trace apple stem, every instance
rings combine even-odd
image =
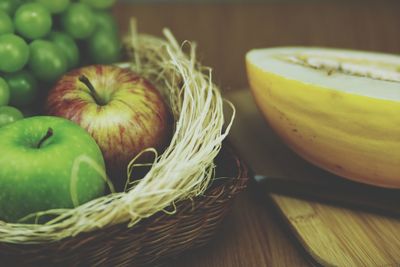
[[[106,104],[98,94],[96,91],[96,90],[93,85],[90,81],[85,75],[81,75],[79,78],[80,83],[81,82],[90,90],[91,94],[95,100],[95,102],[99,105],[104,105]]]
[[[38,149],[41,148],[42,144],[49,138],[52,136],[53,136],[53,129],[49,127],[46,134],[39,142],[37,146]]]

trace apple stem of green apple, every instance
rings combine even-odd
[[[95,100],[95,101],[97,104],[102,106],[107,104],[98,94],[92,83],[90,81],[85,75],[81,75],[79,78],[80,83],[81,82],[90,90],[91,94]]]
[[[37,146],[38,149],[40,149],[43,144],[46,140],[52,136],[53,136],[53,129],[49,127],[45,136],[43,137],[42,138],[39,142]]]

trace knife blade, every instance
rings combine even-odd
[[[400,216],[400,190],[396,189],[392,189],[380,188],[343,179],[338,178],[327,183],[314,180],[304,180],[292,179],[288,177],[277,177],[259,174],[255,174],[253,177],[261,191],[269,194],[274,193],[306,199],[316,200],[346,207],[352,207],[369,211]]]

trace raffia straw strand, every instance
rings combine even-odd
[[[157,157],[148,173],[140,181],[132,183],[130,189],[124,193],[115,193],[101,197],[72,209],[64,210],[55,210],[48,212],[58,217],[43,225],[29,224],[13,224],[0,222],[0,242],[34,244],[60,240],[67,237],[121,223],[127,223],[129,227],[133,226],[141,220],[161,211],[172,213],[175,211],[175,202],[186,199],[190,199],[204,193],[214,176],[214,159],[220,151],[222,142],[226,137],[231,127],[234,115],[226,121],[223,114],[224,101],[218,89],[212,82],[212,72],[210,68],[204,68],[196,61],[195,46],[187,42],[181,47],[167,28],[163,31],[165,39],[136,33],[136,22],[132,20],[132,32],[131,37],[127,39],[127,45],[132,50],[130,67],[136,72],[153,82],[165,98],[170,107],[176,123],[173,136],[170,144],[163,154]],[[182,50],[186,48],[190,49],[188,55]],[[226,129],[222,131],[225,123]],[[172,211],[167,208],[172,206]]]

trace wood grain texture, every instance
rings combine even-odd
[[[160,35],[162,27],[169,27],[179,40],[193,40],[198,43],[200,59],[207,65],[213,67],[215,72],[215,79],[225,90],[246,87],[247,81],[243,62],[245,53],[251,49],[259,47],[302,45],[337,47],[400,53],[400,1],[288,1],[284,3],[250,4],[142,4],[122,4],[117,6],[114,11],[118,17],[122,35],[128,31],[128,19],[132,16],[137,17],[140,31],[156,35]]]
[[[129,4],[119,3],[114,10],[122,34],[127,33],[129,17],[133,16],[138,19],[140,32],[159,35],[163,27],[169,27],[179,40],[194,40],[198,43],[200,60],[205,64],[214,67],[215,81],[226,91],[247,87],[247,81],[244,64],[244,54],[252,48],[293,45],[308,45],[350,48],[400,53],[400,1],[371,1],[306,1],[300,4],[296,1],[286,1],[286,3],[229,4]],[[170,262],[170,267],[209,267],[307,266],[307,256],[274,208],[265,201],[254,198],[255,189],[251,189],[238,199],[233,212],[224,223],[219,233],[209,245],[198,250],[186,253]],[[383,236],[375,235],[371,242],[378,244],[397,244],[399,237],[389,234],[400,228],[392,223],[381,224],[367,214],[361,214],[359,218],[368,226],[368,230],[380,233],[387,230]],[[321,211],[308,202],[306,212],[301,209],[296,212],[297,227],[303,227],[299,218],[306,218],[310,222]],[[263,136],[255,132],[256,143],[250,147],[256,153],[262,153],[264,141]],[[260,158],[252,158],[252,162],[266,166],[271,170],[278,169],[276,160],[264,161]],[[385,258],[399,259],[396,255],[400,250],[395,246],[385,246]],[[282,202],[304,207],[304,201],[281,198]],[[326,240],[336,239],[327,235]],[[321,237],[322,233],[313,233]],[[354,263],[360,262],[355,258]],[[336,222],[342,218],[335,218]],[[311,223],[325,223],[316,221]],[[345,238],[341,242],[347,242]]]
[[[349,209],[312,201],[298,199],[272,193],[271,197],[283,216],[302,244],[317,262],[325,266],[400,266],[400,219],[361,211],[354,209]],[[288,175],[294,175],[298,177],[323,174],[320,169],[312,166],[293,153],[273,134],[260,114],[249,91],[239,91],[229,94],[228,98],[233,101],[238,110],[236,124],[232,131],[231,139],[238,151],[254,170],[261,173],[284,177]],[[273,162],[273,166],[266,164]]]
[[[255,196],[257,191],[254,185],[251,185],[247,192],[238,198],[235,204],[232,214],[226,219],[221,228],[219,233],[209,245],[194,251],[190,251],[171,261],[169,267],[250,267],[275,266],[279,267],[290,266],[302,267],[309,266],[308,259],[300,246],[294,242],[293,238],[289,233],[282,220],[276,212],[274,207],[266,202],[266,201]]]

